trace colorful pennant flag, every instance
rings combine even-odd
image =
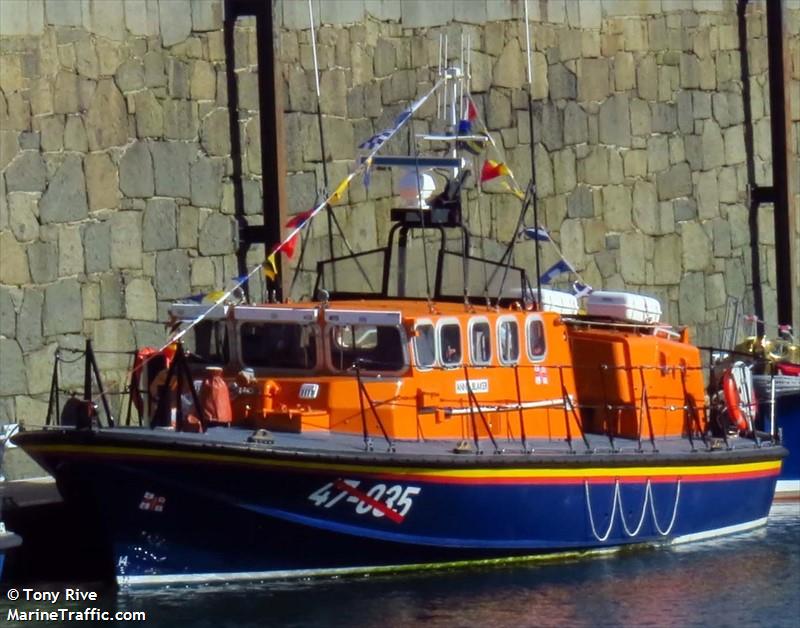
[[[188,301],[200,304],[201,303],[213,303],[223,296],[224,291],[215,291],[207,293],[198,293],[184,297],[179,301]],[[243,278],[239,277],[233,279],[238,282],[243,281]]]
[[[524,201],[525,197],[525,193],[515,185],[514,186],[510,185],[504,180],[503,184],[506,190],[515,195],[519,199]]]
[[[391,136],[394,130],[395,129],[386,129],[369,138],[357,146],[359,149],[364,150],[372,151],[383,145]]]
[[[510,175],[511,171],[509,169],[504,163],[491,160],[487,160],[483,165],[480,178],[480,183],[502,176]]]
[[[299,213],[295,215],[286,223],[285,228],[293,229],[304,226],[307,221],[311,218],[313,213],[313,209],[312,209]]]
[[[293,257],[299,235],[297,232],[295,235],[281,243],[275,252],[283,252],[287,257],[291,259]]]
[[[331,197],[331,201],[335,202],[341,199],[351,180],[353,176],[349,176],[343,180],[336,189]]]
[[[460,140],[457,144],[457,148],[465,150],[474,155],[479,155],[482,151],[482,145],[480,142],[473,140]],[[469,136],[472,132],[472,124],[470,120],[460,120],[458,127],[458,135],[463,136]]]
[[[364,171],[362,179],[365,190],[368,191],[371,183],[371,164],[369,164]]]
[[[477,117],[477,109],[471,98],[466,97],[466,117],[460,120],[458,126],[458,135],[471,135],[473,128],[473,122]],[[467,140],[458,142],[458,148],[463,149],[475,155],[482,153],[482,143],[471,140]]]
[[[468,97],[467,100],[467,112],[466,119],[471,122],[477,118],[478,111],[476,106],[472,99]]]
[[[576,298],[581,298],[588,295],[593,291],[592,287],[577,281],[574,282],[572,287],[573,293]]]
[[[411,117],[412,113],[410,109],[406,109],[397,116],[394,122],[393,130],[397,129],[401,126]]]
[[[540,284],[548,284],[557,276],[565,272],[575,271],[568,262],[562,259],[549,268],[540,278]]]
[[[522,234],[526,239],[530,240],[543,241],[545,242],[550,240],[549,233],[542,227],[537,228],[531,227],[529,228],[525,228],[522,230]]]
[[[222,298],[225,293],[222,289],[218,291],[214,291],[209,293],[205,295],[204,300],[206,302],[215,303],[221,298]]]
[[[271,281],[275,281],[278,275],[277,267],[276,266],[275,253],[270,254],[263,264],[263,268],[264,276]]]

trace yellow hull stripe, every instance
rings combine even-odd
[[[780,472],[781,459],[755,462],[684,466],[590,467],[572,468],[444,469],[439,468],[383,466],[374,466],[298,461],[251,457],[231,454],[212,454],[200,452],[175,451],[129,447],[62,445],[30,445],[25,448],[31,453],[48,454],[81,454],[93,456],[129,456],[153,459],[179,459],[275,468],[283,468],[298,471],[314,471],[347,473],[426,476],[432,478],[462,478],[466,479],[499,478],[582,478],[588,476],[610,477],[709,476]]]

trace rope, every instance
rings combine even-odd
[[[676,493],[671,520],[666,530],[662,530],[658,522],[655,510],[654,498],[652,494],[652,489],[648,479],[647,489],[650,494],[650,501],[652,517],[654,526],[659,534],[662,536],[666,536],[670,534],[676,521],[678,508],[681,492],[681,480],[679,477],[677,484]]]
[[[642,509],[639,521],[634,531],[630,532],[624,513],[624,507],[622,503],[621,490],[616,492],[619,501],[620,517],[625,533],[630,537],[636,537],[639,533],[642,527],[647,509],[650,493],[650,479],[648,479],[646,484],[645,495],[642,506]]]
[[[593,534],[597,541],[601,542],[605,542],[609,537],[614,524],[614,520],[616,512],[618,500],[619,485],[618,481],[615,481],[615,485],[612,510],[609,520],[609,527],[603,535],[598,535],[593,516],[589,488],[589,484],[588,480],[584,480],[586,501],[591,529]]]
[[[615,480],[612,511],[610,516],[608,529],[602,535],[598,533],[593,515],[588,480],[584,480],[585,495],[591,530],[596,540],[600,542],[607,542],[614,524],[614,520],[618,506],[620,511],[620,518],[625,534],[632,538],[637,537],[642,528],[649,503],[654,527],[660,536],[664,537],[670,534],[677,519],[677,513],[681,492],[681,480],[678,478],[674,504],[670,522],[666,530],[662,530],[657,518],[651,480],[647,479],[645,490],[645,496],[639,521],[635,529],[631,531],[625,518],[621,495],[619,480]]]

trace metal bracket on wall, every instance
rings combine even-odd
[[[264,244],[267,249],[281,240],[281,230],[286,218],[285,185],[285,165],[282,147],[283,128],[282,124],[283,114],[279,96],[280,86],[275,71],[273,3],[269,1],[254,2],[250,0],[225,0],[224,35],[230,135],[233,170],[231,177],[233,183],[235,213],[238,226],[239,247],[237,253],[238,271],[240,275],[247,272],[246,258],[249,247],[254,244]],[[238,84],[234,61],[234,33],[237,19],[243,17],[255,17],[256,28],[261,157],[263,225],[249,225],[245,216],[242,168],[242,141],[238,114],[239,106]],[[279,272],[279,278],[274,285],[268,287],[281,301],[283,274]]]

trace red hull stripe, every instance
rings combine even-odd
[[[652,483],[673,483],[680,479],[683,483],[706,482],[722,482],[736,480],[743,480],[773,476],[777,477],[780,469],[735,473],[694,474],[686,475],[678,473],[671,475],[593,475],[590,469],[584,477],[555,477],[551,476],[538,478],[534,477],[521,478],[509,477],[475,478],[444,476],[432,477],[428,475],[402,474],[367,474],[376,479],[414,481],[424,481],[429,483],[444,484],[535,485],[558,485],[581,484],[587,481],[591,484],[613,484],[617,481],[624,483],[644,483],[648,480]]]

